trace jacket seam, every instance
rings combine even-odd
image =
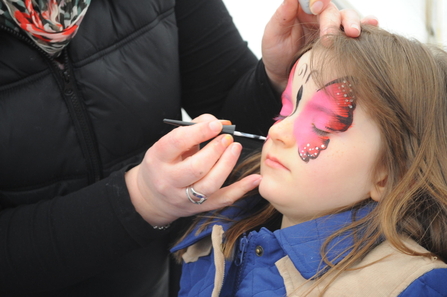
[[[151,30],[157,26],[160,22],[169,16],[174,12],[174,6],[166,11],[160,14],[151,22],[138,29],[128,36],[113,44],[103,49],[101,49],[92,55],[82,60],[73,63],[74,68],[79,68],[91,63],[96,60],[100,59],[105,56],[123,47],[129,43],[137,39],[147,32]]]
[[[51,72],[48,68],[46,69],[38,72],[27,76],[25,77],[5,85],[0,86],[0,91],[7,91],[15,89],[20,88],[25,84],[32,83],[40,80],[45,78],[46,77],[50,74],[51,74]]]

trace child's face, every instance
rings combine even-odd
[[[327,80],[325,88],[327,92],[318,89],[310,74],[310,52],[303,55],[292,70],[288,86],[283,95],[283,107],[278,121],[271,127],[262,151],[261,168],[262,180],[259,188],[261,195],[272,203],[274,207],[284,215],[283,227],[296,224],[317,217],[325,212],[369,198],[376,184],[372,179],[372,171],[378,156],[381,140],[378,127],[352,96],[349,82],[342,78],[334,77]],[[335,98],[327,94],[333,94]]]

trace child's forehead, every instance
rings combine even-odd
[[[316,69],[314,69],[310,66],[315,66],[315,63],[311,63],[311,50],[309,50],[298,59],[295,63],[290,73],[290,78],[294,85],[300,84],[300,86],[304,86],[312,82]]]
[[[303,77],[309,73],[311,71],[310,66],[310,55],[311,51],[308,51],[299,58],[298,58],[293,67],[293,69],[290,73],[296,77]]]
[[[298,89],[302,86],[309,91],[316,91],[325,87],[327,84],[343,77],[347,77],[347,75],[343,75],[333,66],[331,62],[323,58],[324,57],[313,50],[309,50],[297,59],[290,72],[289,80],[294,86],[294,90],[298,85]]]
[[[309,50],[297,60],[294,65],[290,73],[290,82],[292,86],[292,93],[296,94],[299,89],[303,88],[305,92],[313,92],[318,89],[314,81],[314,77],[316,73],[316,70],[311,68],[310,58],[311,54]]]

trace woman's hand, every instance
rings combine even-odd
[[[148,150],[141,164],[128,171],[125,177],[131,199],[138,213],[149,223],[154,226],[159,226],[168,224],[180,217],[190,216],[202,212],[228,206],[248,192],[258,186],[261,178],[259,175],[251,175],[229,186],[221,188],[223,184],[235,165],[241,152],[242,146],[238,143],[234,143],[231,135],[225,134],[217,136],[222,131],[222,122],[210,115],[202,115],[194,120],[198,124],[190,126],[177,128],[163,137]],[[208,199],[202,204],[194,204],[187,197],[186,188],[193,185],[195,191],[205,194]],[[209,140],[212,139],[206,146],[199,150],[199,144]]]
[[[373,17],[366,17],[361,21],[358,13],[350,9],[340,10],[329,0],[310,0],[310,8],[313,14],[311,15],[304,12],[297,0],[284,0],[271,19],[266,26],[262,43],[262,52],[263,60],[267,74],[277,91],[282,92],[286,86],[290,67],[296,54],[301,47],[317,36],[318,32],[320,36],[337,31],[342,25],[347,36],[356,37],[360,36],[360,24],[365,23],[378,26],[378,21]]]

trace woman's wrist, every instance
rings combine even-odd
[[[139,166],[136,166],[125,173],[125,180],[131,201],[137,213],[148,223],[156,229],[161,230],[167,229],[169,226],[176,218],[172,218],[161,212],[156,210],[157,208],[149,203],[151,197],[147,197],[147,200],[140,191],[137,182]]]

